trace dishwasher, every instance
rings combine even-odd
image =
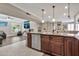
[[[40,34],[32,34],[32,48],[39,50],[41,50],[41,41]]]

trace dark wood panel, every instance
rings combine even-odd
[[[41,48],[42,52],[49,53],[53,55],[58,55],[71,56],[79,56],[79,40],[73,37],[65,36],[52,35],[48,35],[40,34],[41,36]],[[31,48],[33,47],[31,47],[32,45],[32,36],[31,38],[32,34],[30,33],[28,33],[27,36],[27,46]]]
[[[49,36],[47,35],[42,35],[41,38],[41,49],[43,52],[50,53],[49,46]]]
[[[32,39],[31,35],[32,37],[31,33],[28,33],[27,36],[27,46],[31,48],[32,44]]]
[[[72,53],[71,48],[71,40],[65,40],[65,46],[64,44],[65,50],[65,55],[69,55],[70,56],[72,54],[71,51]]]
[[[74,56],[74,51],[75,53],[74,49],[75,49],[74,43],[74,41],[75,43],[74,38],[67,37],[63,38],[65,39],[64,45],[64,49],[65,51],[64,52],[66,56]]]
[[[50,36],[51,41],[60,43],[61,45],[63,42],[63,37],[59,36]]]
[[[51,36],[50,39],[51,53],[51,54],[58,55],[64,55],[63,52],[63,37],[53,36]]]
[[[55,55],[53,54],[58,55],[63,55],[63,45],[62,45],[58,43],[58,44],[54,42],[49,43],[51,44],[51,54]]]
[[[79,56],[79,40],[75,39],[74,43],[75,41],[74,45],[75,43],[74,48],[74,56]]]

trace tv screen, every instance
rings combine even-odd
[[[0,21],[0,25],[1,27],[6,26],[7,26],[8,22],[4,22]]]
[[[29,29],[30,27],[30,22],[28,21],[24,21],[24,27],[25,29]]]

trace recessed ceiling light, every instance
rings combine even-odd
[[[64,16],[66,16],[66,13],[64,13]]]
[[[50,16],[47,17],[50,18]]]
[[[68,6],[65,6],[65,9],[68,9]]]
[[[42,20],[42,24],[43,23],[46,21]]]
[[[55,22],[55,19],[53,17],[52,22]]]

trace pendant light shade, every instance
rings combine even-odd
[[[52,22],[55,22],[55,18],[54,19],[53,17]]]
[[[55,6],[52,6],[53,10],[53,15],[52,22],[55,22],[55,15],[54,10]]]

